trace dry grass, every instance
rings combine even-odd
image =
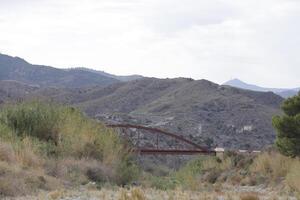
[[[33,168],[38,169],[36,168],[41,168],[43,164],[43,159],[38,155],[37,154],[37,150],[31,139],[32,138],[26,137],[25,138],[15,145],[15,155],[17,163],[18,163],[25,167]]]
[[[299,194],[300,194],[300,162],[298,159],[298,161],[293,163],[292,166],[291,166],[286,178],[286,181],[289,187],[291,188]]]
[[[50,192],[48,195],[49,199],[54,200],[58,200],[63,198],[65,194],[64,195],[65,191],[61,190],[57,190]]]
[[[227,158],[223,159],[218,162],[218,160],[214,158],[205,159],[203,162],[202,166],[203,170],[217,169],[223,171],[231,169],[233,166],[232,160],[230,158],[226,157]]]
[[[287,157],[275,152],[265,152],[257,157],[254,161],[253,166],[252,164],[251,170],[254,172],[260,173],[265,176],[275,179],[281,178],[286,176],[289,171],[290,167],[295,160],[291,158]]]
[[[48,176],[42,171],[31,169],[27,169],[22,167],[17,164],[9,164],[6,162],[0,162],[0,196],[20,196],[33,193],[39,190],[53,190],[63,186],[62,185],[59,180],[52,177]]]
[[[290,188],[297,193],[300,194],[300,162],[299,158],[293,158],[287,157],[275,152],[267,152],[260,155],[255,159],[253,164],[251,168],[252,172],[254,172],[262,175],[266,177],[270,181],[275,183],[284,185],[284,183]]]
[[[258,195],[258,194],[251,192],[253,193],[244,193],[240,195],[240,200],[259,200],[260,199]]]
[[[212,191],[208,190],[199,192],[195,191],[182,190],[180,189],[164,191],[147,188],[134,187],[134,188],[125,189],[123,188],[103,188],[100,190],[88,190],[74,191],[58,190],[48,193],[40,193],[34,197],[25,197],[17,198],[17,200],[36,200],[47,199],[51,200],[66,199],[76,199],[81,200],[86,199],[97,200],[95,199],[108,200],[214,200],[218,199],[229,200],[257,200],[261,199],[265,200],[286,199],[292,199],[291,197],[279,195],[278,193],[274,194],[270,194],[266,191],[262,193],[257,193],[252,191],[246,192],[233,192],[233,188],[219,191]]]
[[[9,163],[13,163],[16,162],[16,157],[15,152],[11,144],[5,143],[0,141],[0,161],[4,161]]]
[[[197,159],[190,162],[184,167],[175,173],[175,179],[185,188],[195,190],[199,190],[200,183],[205,182],[210,184],[219,183],[225,182],[227,179],[227,175],[230,171],[235,170],[238,176],[238,171],[234,165],[233,158],[228,156],[221,159],[214,157],[204,157],[202,156]]]
[[[120,195],[118,199],[121,200],[146,200],[146,197],[144,191],[140,188],[133,188],[129,190],[123,189],[122,188],[119,192]]]
[[[93,182],[95,182],[100,185],[106,182],[114,184],[127,184],[137,177],[139,171],[136,165],[132,162],[130,153],[116,133],[95,121],[87,118],[81,113],[75,109],[66,107],[35,102],[33,103],[24,103],[16,105],[9,105],[0,111],[0,196],[12,196],[30,194],[40,189],[49,190],[55,189],[52,184],[54,182],[63,182],[66,186],[75,187]],[[59,186],[61,184],[58,183],[53,185]]]
[[[60,107],[58,111],[52,106],[40,105],[36,108],[32,105],[22,105],[19,111],[17,107],[0,114],[0,196],[13,196],[30,194],[44,190],[48,191],[57,190],[47,195],[51,199],[61,199],[66,193],[56,189],[65,187],[76,188],[89,185],[89,188],[98,188],[106,183],[114,185],[130,185],[132,180],[137,180],[139,171],[130,158],[130,153],[116,133],[102,125],[85,117],[74,109]],[[214,157],[202,157],[190,162],[184,167],[178,171],[165,175],[165,177],[148,174],[141,178],[141,185],[162,190],[137,188],[119,189],[115,192],[101,190],[99,194],[104,196],[99,199],[118,199],[122,200],[131,199],[136,200],[155,199],[215,199],[221,196],[227,199],[237,199],[250,200],[255,198],[253,193],[238,194],[222,190],[222,184],[249,185],[257,185],[257,174],[265,178],[262,183],[266,184],[266,180],[282,185],[286,183],[294,191],[300,193],[300,176],[299,172],[300,166],[299,160],[286,157],[274,152],[266,152],[255,158],[252,165],[253,158],[232,154],[226,155],[221,159]],[[55,127],[49,126],[43,127],[34,120],[41,116],[46,119],[40,119],[42,124],[58,115],[60,120],[54,120],[51,124]],[[11,118],[15,123],[7,123]],[[31,133],[23,132],[31,130],[35,130]],[[38,109],[34,113],[31,109]],[[43,135],[45,130],[47,137]]]

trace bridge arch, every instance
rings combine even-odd
[[[143,126],[139,125],[127,124],[107,124],[108,127],[113,128],[118,128],[127,130],[130,129],[134,129],[147,131],[144,133],[155,135],[157,143],[156,148],[147,148],[142,146],[142,147],[139,146],[134,149],[137,153],[142,154],[163,154],[178,155],[182,155],[203,154],[216,154],[216,152],[205,147],[201,146],[190,140],[185,138],[184,137],[177,134],[166,131],[161,129]],[[186,148],[172,149],[160,148],[158,145],[159,136],[163,136],[162,135],[172,138],[180,142],[188,145],[193,148]],[[138,135],[138,140],[140,139],[139,134],[141,133],[137,133]]]

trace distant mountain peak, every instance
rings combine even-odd
[[[267,88],[258,86],[253,84],[249,84],[240,80],[241,79],[234,78],[236,79],[232,79],[224,83],[223,85],[227,85],[238,88],[249,90],[265,92],[273,92],[285,98],[290,97],[296,95],[299,90],[299,88],[288,89],[278,88]]]
[[[240,82],[244,83],[244,82],[237,78],[234,78],[228,81],[226,82]]]

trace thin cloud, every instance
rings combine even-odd
[[[0,42],[1,52],[22,57],[33,63],[44,64],[60,67],[70,67],[83,66],[118,74],[140,74],[148,76],[165,77],[187,76],[197,79],[204,78],[220,83],[224,82],[228,79],[236,77],[249,82],[271,87],[295,87],[300,86],[300,58],[298,54],[300,50],[300,2],[295,0],[247,0],[243,1],[229,0],[189,0],[185,1],[175,0],[90,0],[83,1],[75,0],[30,0],[26,1],[16,0],[6,1],[0,0],[0,29],[1,35]]]

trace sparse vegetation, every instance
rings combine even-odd
[[[277,193],[269,194],[266,190],[260,193],[254,192],[233,192],[232,189],[234,188],[222,188],[218,191],[214,191],[213,189],[206,188],[205,187],[206,191],[193,191],[178,189],[165,191],[148,188],[134,187],[126,188],[102,188],[99,190],[72,191],[66,190],[57,190],[47,193],[41,193],[36,196],[30,196],[26,198],[20,198],[20,200],[36,200],[47,199],[51,200],[66,199],[90,199],[113,200],[213,200],[217,199],[232,200],[254,200],[265,199],[269,200],[286,199],[295,199],[285,195],[281,195]]]
[[[290,188],[295,191],[300,195],[300,169],[300,162],[298,159],[298,161],[293,163],[290,167],[288,172],[286,178],[287,183]]]
[[[267,178],[271,179],[275,181],[282,178],[286,176],[290,169],[290,168],[297,160],[287,157],[275,152],[265,152],[257,157],[254,161],[253,165],[251,167],[251,171],[255,173],[257,173]]]
[[[182,190],[193,193],[213,190],[220,193],[224,186],[253,186],[262,185],[269,186],[284,185],[288,192],[300,193],[299,183],[300,177],[299,171],[300,167],[300,162],[298,158],[293,158],[282,155],[273,150],[267,151],[259,155],[243,155],[233,152],[227,152],[221,157],[202,156],[189,162],[179,170],[174,171],[163,168],[163,173],[154,172],[144,172],[140,175],[140,170],[135,163],[129,149],[118,136],[115,132],[101,124],[86,117],[74,108],[38,102],[7,105],[2,108],[0,115],[0,196],[12,196],[36,193],[42,190],[51,191],[50,196],[59,199],[65,195],[60,188],[76,188],[83,185],[96,189],[108,184],[121,186],[137,184],[141,187],[130,189],[123,189],[118,192],[118,199],[132,199],[141,200],[148,199],[146,190],[150,188],[156,189],[170,199],[182,199],[176,192]],[[234,199],[259,199],[260,194],[248,192],[234,195]],[[232,199],[232,194],[227,194],[228,199]]]
[[[299,178],[300,160],[282,155],[274,150],[270,150],[258,155],[253,155],[247,154],[245,155],[232,152],[226,152],[222,158],[205,156],[202,156],[195,160],[190,161],[189,163],[177,171],[172,172],[168,175],[164,176],[153,176],[147,177],[145,186],[167,191],[179,188],[190,191],[202,191],[210,185],[217,190],[224,185],[229,185],[238,187],[243,186],[252,187],[262,185],[265,187],[281,187],[280,191],[287,194],[289,190],[295,192],[296,194],[300,192],[299,187]],[[258,199],[259,195],[255,193],[250,193],[241,194],[240,199]]]
[[[81,113],[73,108],[56,105],[37,102],[31,103],[24,103],[16,105],[7,105],[3,107],[0,113],[0,176],[1,180],[0,189],[0,195],[8,196],[15,195],[22,195],[34,192],[40,189],[50,190],[57,188],[64,184],[76,186],[90,182],[96,182],[100,184],[104,182],[121,185],[128,184],[136,178],[139,170],[132,160],[129,149],[127,149],[119,137],[111,130],[97,122],[87,118]]]

